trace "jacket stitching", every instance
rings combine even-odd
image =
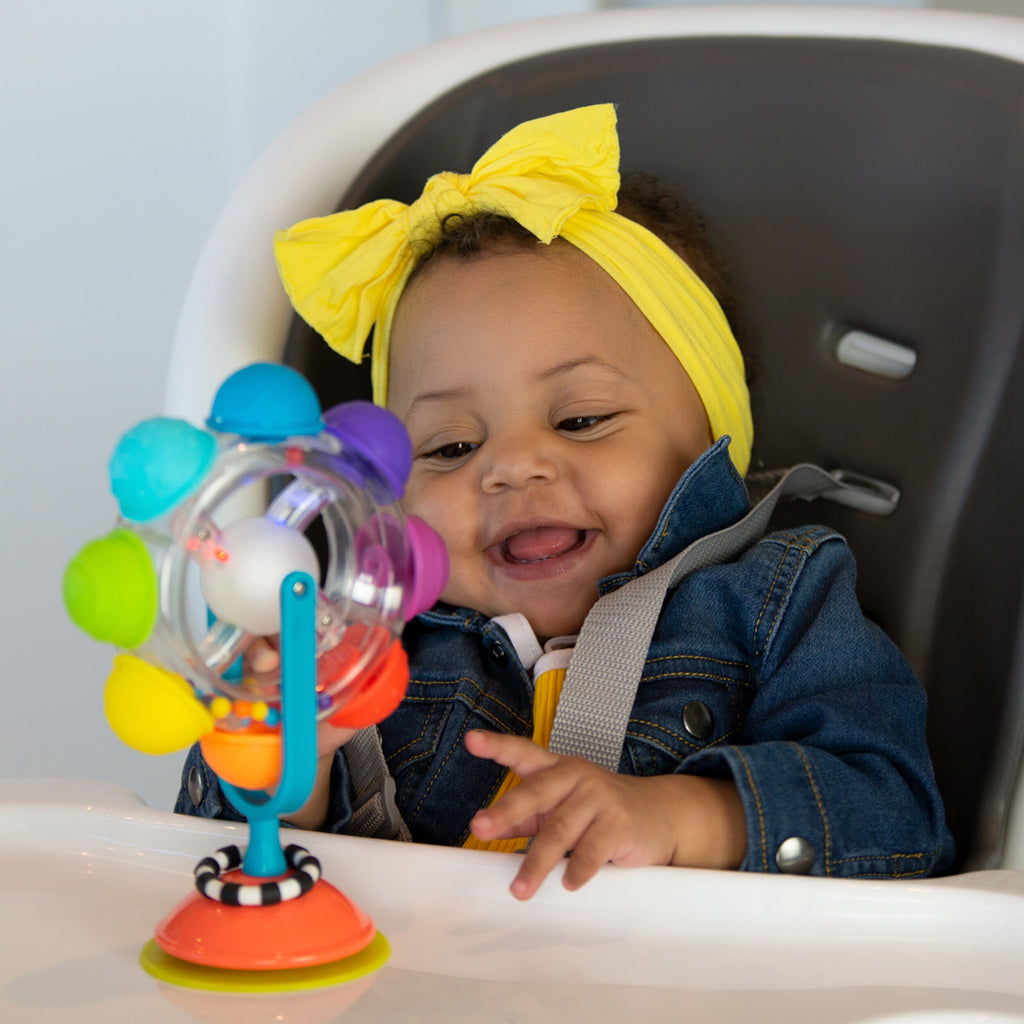
[[[743,766],[750,789],[755,801],[758,819],[759,844],[760,848],[762,870],[767,872],[768,866],[766,852],[766,837],[763,807],[757,786],[750,769],[748,760],[740,748],[735,748],[735,752]]]
[[[750,687],[754,685],[750,679],[740,679],[723,675],[718,675],[708,672],[690,672],[681,671],[677,672],[666,672],[642,677],[643,682],[675,678],[680,680],[701,679],[732,685]]]
[[[760,647],[758,638],[762,621],[775,596],[780,577],[792,552],[796,552],[798,556],[809,556],[820,546],[820,542],[809,540],[809,534],[776,534],[771,542],[785,545],[770,586],[754,626],[754,647],[756,655],[763,657],[767,649],[769,638],[773,636],[788,599],[794,588],[798,577],[795,566],[789,573],[784,594],[779,600],[770,626],[765,630],[765,642]]]
[[[941,849],[937,848],[930,851],[925,851],[909,854],[894,854],[884,855],[881,859],[892,862],[896,862],[890,872],[867,872],[859,874],[855,877],[868,879],[873,878],[909,878],[927,876],[931,869],[929,865],[911,869],[901,870],[899,862],[914,860],[920,861],[926,859],[932,862],[940,854]],[[833,862],[837,864],[852,864],[873,858],[863,857],[856,857],[844,858]]]
[[[468,721],[463,723],[456,742],[452,744],[442,762],[437,768],[416,805],[413,811],[413,818],[418,813],[424,802],[428,797],[433,786],[437,779],[444,769],[448,761],[455,752],[461,745],[466,729]]]
[[[701,655],[676,654],[678,655],[668,655],[645,659],[645,664],[651,665],[667,661],[696,661],[749,670],[749,666],[746,662],[737,660],[723,659]]]
[[[392,752],[392,760],[396,762],[398,757],[411,747],[415,745],[422,740],[430,723],[430,718],[429,716],[424,718],[420,733],[407,743]]]
[[[766,637],[774,636],[789,599],[796,585],[798,576],[795,565],[787,580],[784,593],[778,603],[770,626],[766,631]],[[791,551],[797,551],[799,559],[809,554],[808,549],[800,545],[794,545],[787,546],[786,557],[787,559]]]
[[[447,686],[467,684],[473,687],[480,697],[492,702],[505,711],[520,724],[527,726],[530,722],[511,708],[508,704],[496,697],[485,689],[480,683],[469,677],[461,677],[454,680],[422,681],[423,680],[410,681],[410,685],[443,685]],[[453,698],[439,698],[427,696],[410,696],[406,695],[403,699],[403,703],[428,703],[443,699],[455,699]],[[470,706],[477,709],[483,710],[483,701],[475,699],[470,699]]]
[[[804,752],[797,743],[790,744],[796,751],[802,763],[814,796],[823,825],[824,833],[824,845],[825,875],[832,876],[831,843],[831,831],[828,816],[810,765]]]
[[[740,726],[735,727],[714,740],[706,744],[695,743],[685,735],[659,723],[644,719],[630,718],[631,723],[646,726],[653,730],[662,732],[696,751],[705,750],[722,744],[733,736],[740,732]],[[650,740],[652,737],[628,729],[626,735],[631,738],[640,741]]]
[[[903,878],[920,877],[929,873],[930,867],[926,866],[909,870],[899,870],[897,864],[894,870],[888,873],[882,872],[863,873],[857,876],[863,878]],[[925,851],[909,854],[900,854],[900,853],[885,855],[879,859],[898,862],[904,860],[920,860],[925,859],[934,860],[941,852],[941,848],[937,848],[930,851]],[[868,857],[851,857],[836,862],[847,864],[872,859]]]
[[[772,600],[779,577],[789,552],[788,544],[776,567],[775,572],[764,601],[756,619],[753,630],[754,638],[754,650],[758,657],[762,656],[758,640],[761,623],[768,607]]]

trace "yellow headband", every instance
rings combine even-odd
[[[677,254],[647,229],[613,212],[617,202],[619,153],[615,111],[609,104],[581,108],[520,124],[490,148],[467,175],[445,172],[429,178],[421,197],[409,206],[389,199],[371,202],[360,208],[302,222],[275,237],[275,252],[282,281],[295,308],[339,353],[357,364],[362,359],[365,340],[375,324],[371,370],[375,402],[386,403],[391,326],[399,298],[418,260],[419,243],[433,244],[440,238],[442,220],[449,215],[491,211],[515,220],[545,244],[560,236],[591,257],[623,288],[680,360],[702,400],[714,438],[731,435],[730,455],[741,475],[748,469],[753,431],[742,356],[719,304],[701,280]]]

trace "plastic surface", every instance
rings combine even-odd
[[[216,558],[208,560],[200,569],[200,583],[204,598],[215,616],[234,624],[253,635],[270,636],[279,633],[281,628],[280,589],[284,579],[291,571],[301,571],[315,578],[319,577],[319,563],[313,546],[303,534],[264,516],[243,518],[226,525],[221,532],[221,542],[231,556],[223,560]]]
[[[204,758],[211,770],[223,779],[242,789],[255,791],[271,789],[280,777],[282,762],[282,740],[280,731],[276,729],[253,727],[244,732],[214,729],[202,736],[200,742]]]
[[[117,657],[106,686],[105,706],[112,729],[127,744],[146,753],[163,755],[198,740],[229,801],[249,822],[245,855],[233,854],[245,874],[244,884],[206,879],[220,894],[246,892],[246,906],[227,906],[202,887],[162,920],[154,935],[162,952],[186,965],[144,953],[147,970],[161,977],[211,988],[213,976],[194,977],[197,969],[297,971],[364,952],[375,936],[372,921],[315,872],[281,881],[288,866],[278,833],[278,819],[300,810],[312,791],[317,763],[317,721],[352,703],[351,720],[370,726],[394,710],[406,690],[409,666],[396,637],[405,623],[406,594],[432,603],[446,582],[436,552],[426,558],[428,527],[418,522],[409,544],[391,480],[410,470],[409,443],[395,417],[363,408],[335,413],[344,437],[323,430],[318,399],[304,378],[286,367],[255,364],[233,374],[218,391],[208,423],[232,434],[209,434],[168,419],[150,420],[122,437],[111,463],[111,480],[126,526],[86,545],[67,567],[62,593],[73,621],[96,639],[137,649]],[[256,637],[276,637],[279,668],[261,679],[241,674],[240,658]],[[239,491],[276,478],[281,487],[262,515],[232,517],[229,505]],[[205,635],[192,635],[185,606],[190,569],[207,604]],[[318,520],[326,533],[327,559],[323,567],[305,531]],[[385,949],[378,943],[376,955],[359,958],[364,970],[378,965]],[[162,518],[143,529],[128,518],[141,509],[138,519]],[[332,979],[351,975],[350,966],[336,964]],[[295,891],[280,903],[286,884]]]
[[[282,845],[278,836],[278,818],[295,812],[306,802],[312,790],[317,766],[317,720],[315,604],[314,580],[306,574],[294,571],[280,585],[281,630],[280,645],[281,714],[280,735],[281,769],[270,793],[243,784],[240,774],[247,764],[245,747],[235,750],[235,765],[222,764],[218,771],[227,800],[249,821],[249,839],[242,866],[247,875],[268,878],[284,874],[287,866]]]
[[[330,717],[331,724],[339,727],[362,728],[382,721],[396,709],[403,698],[409,677],[408,659],[400,642],[395,641],[387,654],[348,702]]]
[[[192,892],[155,927],[155,940],[167,954],[201,966],[243,970],[283,970],[322,965],[348,957],[366,948],[377,932],[371,919],[328,882],[320,880],[311,891],[299,899],[259,908],[225,906]],[[239,871],[226,875],[227,880],[248,880]]]
[[[397,497],[401,497],[412,466],[412,446],[404,427],[394,414],[367,401],[353,401],[334,406],[324,414],[324,427],[351,450],[359,452],[384,479]]]
[[[86,544],[66,567],[64,600],[72,620],[94,638],[135,652],[135,661],[119,661],[106,691],[111,724],[122,739],[144,752],[165,753],[204,737],[220,774],[243,789],[272,788],[282,757],[273,736],[282,718],[281,671],[251,678],[238,675],[239,658],[256,636],[273,637],[282,632],[282,581],[295,571],[309,576],[307,616],[314,625],[315,717],[326,718],[358,694],[362,721],[374,706],[382,714],[395,707],[397,682],[392,646],[408,617],[436,601],[447,577],[447,560],[440,540],[418,521],[410,530],[395,497],[411,467],[411,449],[403,428],[391,413],[358,403],[329,410],[327,420],[335,430],[324,429],[316,394],[301,375],[287,367],[258,363],[240,369],[219,387],[208,421],[233,433],[212,433],[166,417],[148,420],[124,434],[111,461],[111,481],[123,512],[120,526],[104,537]],[[305,533],[318,525],[327,544],[321,560]],[[236,506],[260,501],[263,514],[239,515]],[[210,614],[197,616],[193,592],[201,590]],[[246,765],[246,736],[251,736],[252,764]],[[374,699],[367,695],[370,678],[379,683]],[[133,715],[150,717],[151,722],[132,722]],[[242,739],[229,742],[226,732],[237,732]]]
[[[209,710],[196,700],[191,686],[181,677],[158,666],[129,654],[120,654],[115,657],[113,669],[107,681],[104,693],[104,706],[107,719],[114,733],[127,745],[147,754],[162,755],[176,751],[213,731],[214,719]]]
[[[155,624],[158,608],[157,577],[145,546],[132,531],[116,528],[108,534],[85,545],[67,567],[63,581],[62,596],[69,615],[79,627],[95,638],[125,648],[133,648],[145,642]]]
[[[214,437],[183,420],[164,417],[156,417],[142,422],[123,435],[111,457],[108,468],[111,488],[122,514],[126,519],[142,522],[161,516],[190,494],[210,468],[216,455],[217,445]]]
[[[836,358],[841,363],[887,379],[902,380],[911,374],[916,366],[917,354],[913,349],[905,345],[861,331],[852,330],[843,333],[836,343]]]
[[[521,905],[506,891],[522,859],[518,856],[296,832],[290,834],[322,862],[324,873],[356,903],[369,909],[392,949],[389,963],[364,982],[268,996],[194,990],[158,981],[139,968],[138,957],[155,924],[187,892],[196,860],[245,834],[238,825],[182,817],[144,807],[125,790],[98,783],[0,779],[0,912],[8,937],[0,963],[0,1020],[29,1024],[237,1024],[321,1024],[429,1020],[460,1024],[502,1020],[519,1024],[615,1024],[636,1019],[726,1024],[855,1024],[903,1014],[944,1014],[941,1024],[1024,1022],[1024,874],[999,870],[934,881],[859,881],[757,876],[670,868],[606,869],[575,894],[562,889],[557,870],[532,902]]]
[[[207,423],[210,428],[221,433],[235,433],[254,440],[280,441],[290,436],[317,434],[323,429],[319,399],[306,378],[291,368],[271,363],[254,363],[231,375],[217,391]]]
[[[845,485],[843,490],[827,495],[827,500],[876,516],[884,516],[892,514],[898,507],[901,496],[900,490],[891,484],[843,469],[836,469],[831,472],[836,479]]]
[[[407,538],[413,570],[410,574],[409,585],[403,595],[403,612],[408,620],[429,609],[435,602],[448,577],[449,569],[448,553],[444,543],[436,532],[418,517],[409,516],[406,523]]]
[[[339,1006],[354,1000],[362,990],[354,984],[379,969],[389,958],[390,948],[385,938],[377,933],[371,941],[357,952],[337,961],[331,961],[307,967],[275,971],[208,967],[172,957],[163,950],[154,939],[145,944],[139,961],[144,970],[159,980],[190,989],[198,989],[220,993],[244,993],[255,994],[282,993],[345,984],[345,992],[334,995]]]

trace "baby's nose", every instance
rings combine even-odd
[[[516,435],[496,441],[492,438],[488,439],[482,473],[481,484],[484,491],[489,493],[507,488],[519,489],[535,483],[548,483],[557,479],[559,472],[557,460],[544,440],[533,435]]]

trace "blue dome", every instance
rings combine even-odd
[[[280,441],[290,436],[318,434],[323,428],[319,399],[306,378],[290,367],[272,363],[254,363],[237,371],[225,380],[215,396],[207,426],[220,432],[238,434],[251,440]]]
[[[213,435],[179,418],[156,417],[142,422],[122,436],[111,457],[108,467],[111,488],[123,517],[136,522],[143,522],[159,517],[189,496],[204,478],[216,456],[217,444]]]

